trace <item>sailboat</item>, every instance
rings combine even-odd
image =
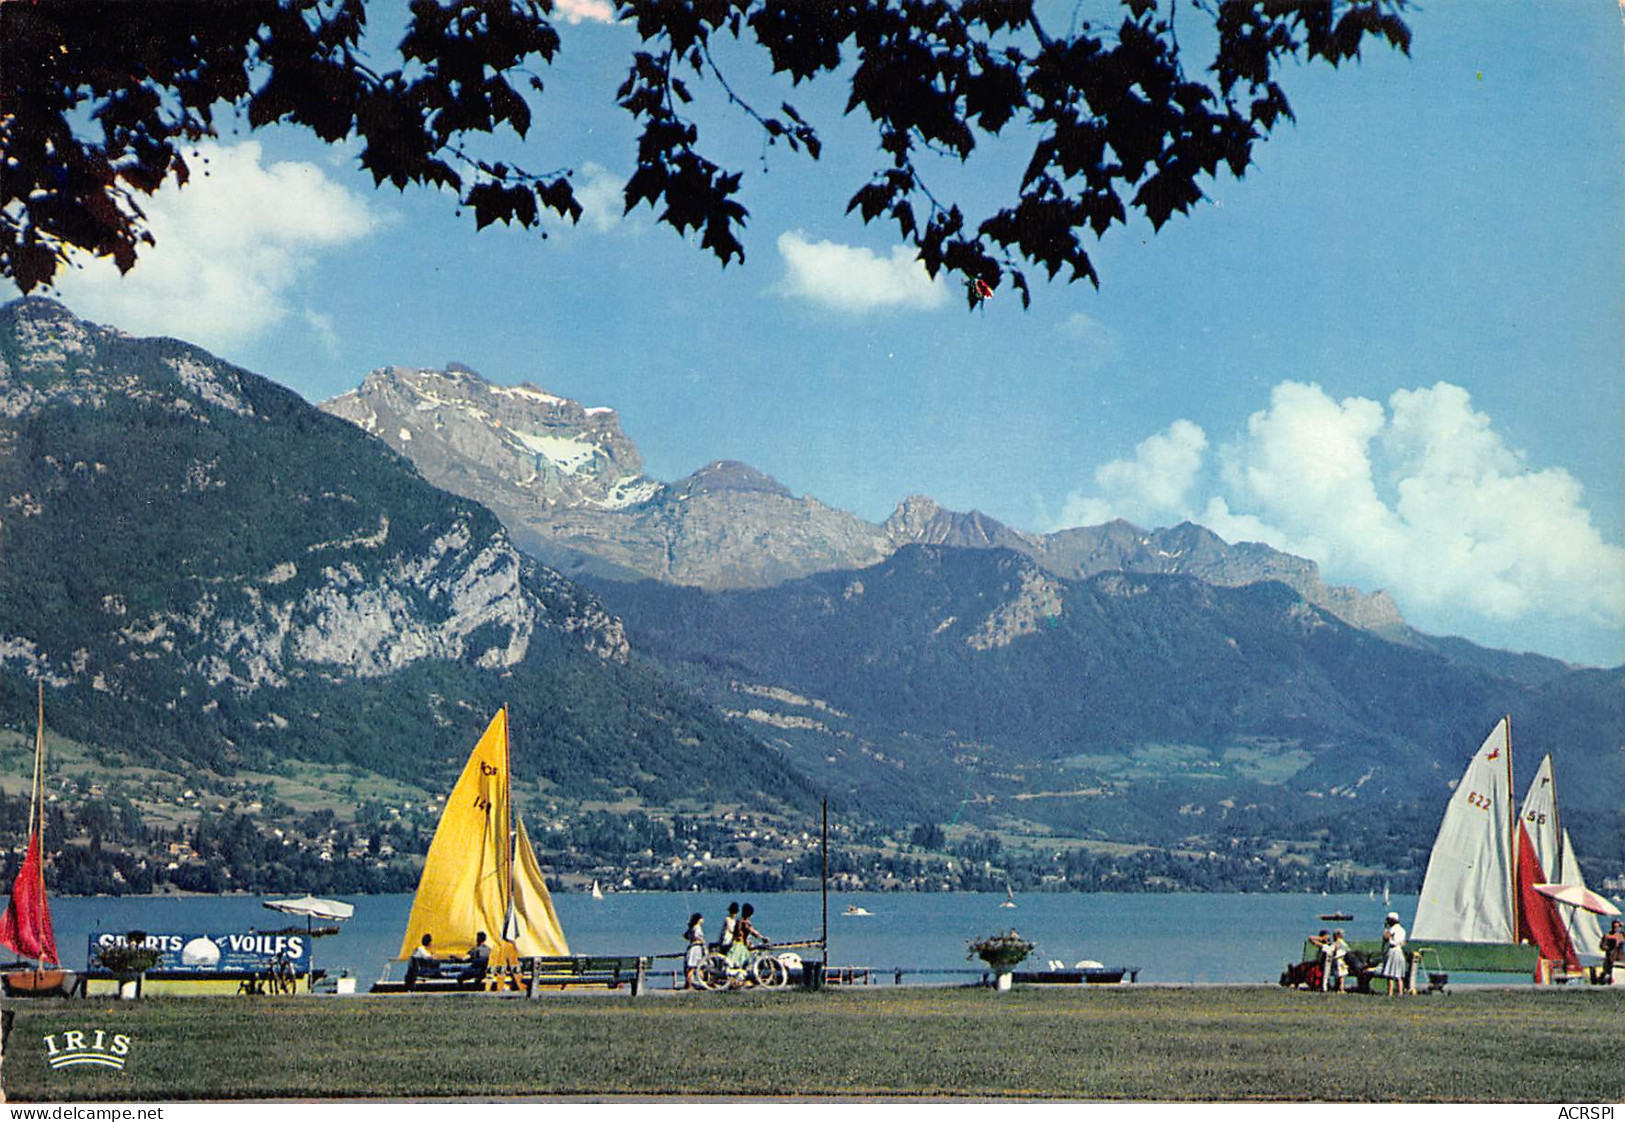
[[[43,794],[45,743],[43,729],[43,682],[38,684],[38,713],[28,845],[22,865],[14,881],[6,910],[0,918],[0,943],[25,959],[33,960],[34,965],[0,974],[6,993],[14,995],[56,994],[66,992],[72,976],[60,967],[44,879],[43,833],[45,820]]]
[[[1007,892],[1006,899],[998,905],[1001,908],[1008,908],[1012,909],[1017,907],[1016,903],[1013,898],[1013,891],[1007,881]]]
[[[1411,934],[1413,944],[1432,946],[1438,961],[1455,969],[1500,972],[1534,972],[1538,979],[1551,964],[1579,969],[1575,943],[1556,903],[1533,888],[1547,880],[1541,858],[1555,862],[1559,859],[1555,800],[1548,757],[1530,790],[1521,815],[1512,806],[1511,718],[1502,718],[1479,748],[1450,799],[1431,855]],[[1553,838],[1545,855],[1527,828],[1535,821],[1538,835]]]
[[[1554,884],[1587,889],[1568,831],[1562,827],[1557,803],[1555,769],[1550,754],[1544,757],[1527,793],[1521,812],[1522,825],[1533,848],[1539,866]],[[1573,951],[1588,953],[1597,950],[1603,935],[1596,914],[1583,908],[1559,904],[1558,911]]]
[[[591,897],[595,900],[602,901],[604,898],[599,882],[595,879],[592,884],[591,891]]]
[[[564,956],[570,953],[522,818],[514,816],[510,798],[509,731],[508,710],[504,706],[493,718],[474,749],[447,801],[426,858],[399,955],[408,958],[426,934],[432,936],[434,950],[441,955],[467,955],[482,931],[495,944],[489,964],[494,967],[514,966],[523,957]]]

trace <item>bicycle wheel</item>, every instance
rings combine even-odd
[[[779,959],[771,955],[763,954],[754,959],[751,969],[752,975],[757,984],[765,988],[779,988],[788,982],[788,971]]]
[[[729,968],[725,956],[719,953],[710,953],[705,956],[695,971],[695,983],[702,990],[721,990],[729,987]]]

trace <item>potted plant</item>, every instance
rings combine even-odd
[[[156,966],[161,956],[158,950],[144,946],[145,936],[144,932],[129,932],[124,943],[103,948],[96,956],[100,962],[119,982],[120,997],[131,999],[139,997],[142,978],[146,972]]]
[[[968,958],[980,958],[994,971],[996,988],[1002,992],[1011,988],[1011,972],[1036,949],[1036,944],[1012,929],[1006,933],[993,935],[968,943],[969,953]]]

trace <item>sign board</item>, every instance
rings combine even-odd
[[[287,959],[296,974],[309,973],[311,940],[306,934],[271,934],[248,931],[219,933],[186,933],[148,932],[140,945],[159,952],[161,957],[150,974],[206,976],[223,973],[264,974],[280,954]],[[87,957],[87,973],[94,978],[110,976],[97,957],[102,949],[127,943],[126,933],[97,932],[90,935]]]

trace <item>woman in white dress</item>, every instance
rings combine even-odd
[[[706,951],[705,938],[703,930],[703,914],[693,913],[685,933],[686,946],[685,959],[684,989],[696,988],[696,972],[703,960]]]
[[[1406,988],[1407,965],[1404,947],[1407,935],[1397,913],[1389,912],[1386,918],[1383,939],[1385,954],[1381,973],[1387,980],[1387,995],[1392,996],[1405,993]]]

